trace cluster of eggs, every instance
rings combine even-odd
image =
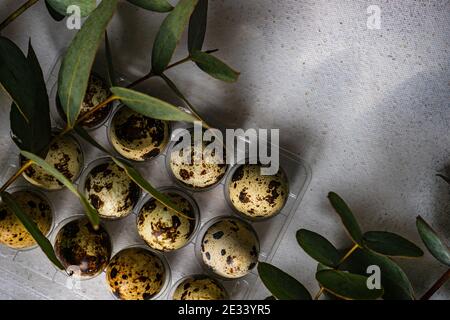
[[[170,276],[169,267],[162,253],[177,250],[187,245],[195,233],[200,222],[199,209],[195,201],[186,193],[176,188],[162,190],[182,210],[178,213],[147,195],[141,200],[141,189],[122,168],[108,158],[95,160],[86,168],[79,184],[80,190],[104,220],[122,219],[136,211],[137,232],[150,249],[142,247],[132,247],[121,250],[112,257],[112,244],[107,230],[102,226],[97,230],[93,229],[87,218],[72,218],[59,229],[55,236],[54,245],[56,255],[68,272],[81,278],[91,278],[105,271],[107,280],[112,293],[119,299],[153,299],[163,292]],[[235,279],[243,277],[254,269],[258,261],[260,246],[258,236],[251,224],[239,218],[228,216],[215,219],[203,227],[198,239],[198,256],[211,275],[223,279]],[[287,177],[281,169],[274,175],[262,175],[260,164],[243,164],[233,168],[225,185],[225,193],[228,201],[236,213],[249,220],[256,221],[273,217],[281,211],[287,200],[289,189]],[[170,122],[149,118],[122,105],[114,113],[108,127],[108,135],[111,145],[120,156],[131,161],[144,161],[157,157],[168,146],[170,138]],[[228,165],[213,161],[203,154],[205,143],[194,143],[193,137],[187,149],[180,150],[175,147],[181,141],[174,141],[166,159],[169,172],[180,186],[195,191],[207,190],[219,183],[228,171]],[[65,135],[53,141],[44,159],[72,182],[78,179],[84,164],[82,149],[75,136]],[[203,275],[192,275],[179,281],[172,293],[172,298],[178,300],[209,300],[230,298],[225,288],[214,277]],[[54,216],[50,203],[40,192],[27,189],[14,192],[12,196],[46,236],[50,233]],[[17,218],[4,203],[0,203],[0,243],[15,249],[32,248],[36,243]],[[107,85],[99,76],[92,73],[80,115],[85,115],[110,95]],[[24,178],[33,185],[47,191],[63,189],[63,184],[34,163],[23,174]],[[82,125],[90,130],[96,128],[105,122],[113,107],[109,105],[87,116]],[[199,161],[186,161],[186,154],[196,157]],[[63,117],[62,105],[57,100],[57,109]]]

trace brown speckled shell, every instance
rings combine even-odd
[[[122,107],[114,116],[111,122],[110,135],[110,140],[115,150],[125,158],[136,161],[144,161],[155,157],[159,155],[168,143],[169,137],[169,122],[147,117],[134,111],[127,107]]]
[[[108,263],[111,255],[111,243],[109,235],[101,225],[98,230],[94,230],[87,218],[83,217],[67,223],[59,230],[55,240],[55,252],[57,256],[66,269],[70,271],[74,271],[74,276],[82,278],[88,278],[93,277],[99,274],[104,270]]]
[[[272,217],[281,211],[285,204],[289,193],[289,188],[286,176],[282,170],[279,170],[277,174],[273,175],[260,175],[261,165],[242,165],[235,170],[231,179],[227,187],[230,200],[237,211],[248,217],[256,219]]]
[[[125,171],[113,162],[107,162],[98,165],[89,172],[84,183],[84,192],[90,203],[98,210],[100,217],[107,219],[116,219],[125,217],[129,215],[138,201],[141,193],[139,186],[129,178]]]
[[[78,176],[83,165],[83,154],[76,140],[71,135],[65,135],[64,137],[60,137],[51,145],[45,158],[45,160],[60,172],[68,179],[73,182]],[[25,179],[34,185],[47,190],[58,190],[64,187],[62,183],[43,169],[35,164],[26,169],[23,175]],[[23,158],[22,162],[26,160]]]
[[[0,243],[14,249],[24,249],[36,245],[36,242],[13,212],[4,203],[0,203]],[[19,206],[37,225],[40,231],[45,235],[50,231],[52,225],[53,217],[51,208],[49,204],[45,199],[35,192],[28,190],[13,192],[11,195]]]
[[[173,300],[224,300],[228,299],[228,295],[223,286],[214,279],[207,276],[201,275],[189,277],[182,281],[177,287],[173,295]]]
[[[136,247],[125,249],[117,253],[111,260],[106,271],[107,277],[107,281],[112,292],[117,298],[124,300],[147,300],[152,298],[161,291],[166,275],[166,271],[163,263],[158,256],[146,249]]]
[[[144,204],[138,215],[137,224],[139,234],[143,239],[151,248],[162,251],[170,251],[178,249],[185,245],[189,240],[194,230],[196,220],[190,220],[177,214],[172,210],[163,205],[159,202],[152,198]],[[179,206],[183,213],[190,217],[194,217],[193,210],[194,210],[188,200],[177,194],[169,193],[170,198]]]
[[[215,163],[212,155],[203,154],[203,151],[208,144],[204,141],[200,144],[196,145],[193,141],[194,137],[192,133],[192,138],[190,150],[191,152],[191,159],[181,150],[171,150],[169,157],[169,165],[174,177],[183,185],[195,189],[204,189],[212,186],[219,182],[224,176],[227,169],[227,165],[223,163]]]
[[[239,278],[244,276],[250,272],[256,265],[258,261],[259,251],[259,241],[253,228],[248,224],[238,219],[232,218],[225,218],[211,225],[203,236],[201,244],[201,252],[202,260],[209,269],[218,275],[224,278]]]

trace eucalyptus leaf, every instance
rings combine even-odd
[[[118,0],[110,0],[106,1],[102,1],[98,7],[92,12],[72,41],[63,59],[59,74],[58,85],[58,94],[62,108],[67,116],[67,122],[69,127],[73,127],[79,115],[82,103],[87,89],[89,77],[99,43],[111,18],[116,8]]]
[[[338,266],[340,258],[340,254],[336,248],[324,237],[314,232],[305,229],[301,229],[296,232],[296,237],[299,244],[306,253],[314,259],[324,265],[335,268]]]
[[[144,9],[156,12],[163,12],[161,13],[168,12],[172,10],[173,10],[173,6],[166,0],[126,0],[129,2],[135,5]]]
[[[99,223],[100,221],[98,213],[84,196],[85,195],[80,194],[74,185],[61,173],[55,168],[49,164],[43,159],[31,153],[25,151],[21,151],[21,154],[25,157],[31,160],[47,172],[56,178],[74,194],[78,197],[85,210],[85,212],[95,230],[98,229]]]
[[[328,195],[328,198],[331,204],[340,217],[345,227],[351,238],[354,242],[360,246],[364,245],[363,244],[363,235],[359,225],[351,210],[342,198],[334,192],[330,192]]]
[[[381,231],[370,231],[363,234],[365,246],[374,251],[381,254],[390,256],[407,257],[419,257],[423,256],[423,251],[412,242],[394,233]]]
[[[82,126],[78,125],[77,124],[74,128],[75,132],[82,138],[87,142],[101,151],[111,156],[112,156],[110,152],[96,141],[96,140],[92,138],[88,132]]]
[[[421,238],[428,250],[437,260],[446,265],[450,267],[450,251],[448,247],[435,231],[427,223],[422,217],[418,216],[416,219],[416,224],[419,234]]]
[[[179,206],[173,202],[171,198],[163,193],[160,192],[156,189],[147,181],[141,175],[138,170],[122,161],[114,157],[111,157],[114,162],[120,167],[124,169],[128,176],[138,185],[144,190],[149,193],[152,197],[161,203],[165,206],[175,211],[179,215],[189,220],[193,220],[193,218],[188,216],[184,214]]]
[[[96,7],[96,0],[46,0],[49,6],[60,15],[67,16],[71,14],[67,12],[68,7],[72,5],[78,6],[80,9],[81,17],[85,17],[89,15]],[[108,2],[113,0],[109,0],[107,1],[101,1],[104,2]]]
[[[217,79],[227,82],[233,82],[237,81],[240,73],[234,70],[226,64],[217,58],[212,55],[205,52],[197,51],[191,52],[191,60],[195,62],[200,69],[207,73],[211,76]]]
[[[56,256],[52,246],[50,242],[41,231],[37,225],[22,209],[19,205],[9,193],[3,192],[1,195],[2,199],[4,202],[20,221],[52,263],[60,269],[63,270],[65,269],[61,263]]]
[[[196,51],[200,51],[202,48],[206,32],[208,4],[208,0],[199,0],[192,14],[189,22],[188,33],[188,49],[190,53]]]
[[[187,113],[173,105],[156,98],[133,90],[120,87],[113,87],[110,91],[127,106],[135,111],[151,118],[170,121],[177,121],[194,122],[200,120],[188,113]]]
[[[339,298],[351,300],[374,300],[380,298],[383,294],[383,289],[369,289],[367,285],[367,277],[356,274],[335,270],[323,270],[316,273],[316,278],[317,280],[323,288]]]
[[[199,0],[180,0],[173,10],[170,12],[162,23],[154,41],[152,53],[152,71],[156,74],[161,74],[169,64],[178,43],[193,11],[198,1]]]
[[[45,4],[48,11],[51,17],[56,21],[60,21],[64,19],[65,17],[66,16],[59,13],[59,12],[54,9],[53,8],[48,1],[50,0],[45,0]]]
[[[27,58],[22,52],[13,42],[6,38],[0,36],[0,83],[12,100],[13,104],[10,112],[11,128],[14,142],[22,149],[36,153],[40,153],[45,150],[51,139],[51,131],[48,96],[42,71],[30,42]]]
[[[368,275],[367,270],[368,266],[377,266],[380,268],[381,284],[384,289],[383,300],[414,300],[414,292],[411,284],[407,276],[401,268],[391,259],[389,257],[378,254],[365,248],[354,251],[351,256],[347,258],[345,262],[341,265],[339,269],[366,276]]]
[[[312,300],[311,296],[307,289],[298,281],[294,278],[278,268],[270,264],[262,262],[259,262],[257,267],[259,275],[262,281],[266,287],[272,294],[276,298],[280,300]]]
[[[441,178],[446,182],[449,184],[450,184],[450,178],[445,176],[441,174],[437,174],[437,176]]]
[[[107,31],[105,31],[105,56],[107,64],[108,80],[110,88],[116,85],[115,76],[114,64],[113,62],[112,53],[109,40]]]

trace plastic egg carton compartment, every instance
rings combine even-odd
[[[13,290],[25,299],[61,299],[69,296],[84,299],[114,299],[107,285],[105,272],[95,278],[78,281],[69,277],[51,264],[39,248],[20,251],[10,249],[0,245],[0,279],[12,283],[13,287],[0,289],[0,298],[8,298],[8,290]],[[196,256],[195,245],[199,231],[210,220],[218,216],[230,215],[239,218],[225,199],[224,187],[227,176],[222,179],[221,183],[206,191],[193,191],[182,187],[173,180],[166,167],[167,147],[163,153],[150,161],[134,164],[141,174],[157,188],[172,187],[180,188],[197,202],[200,210],[200,225],[189,244],[173,252],[163,253],[169,263],[171,274],[171,279],[167,289],[160,299],[169,299],[174,285],[183,277],[195,274],[203,274],[207,273]],[[271,262],[293,216],[297,210],[311,178],[311,172],[308,165],[295,155],[280,147],[280,164],[289,179],[289,194],[286,204],[279,214],[269,219],[258,222],[247,221],[255,228],[260,241],[260,252],[259,261]],[[124,219],[112,221],[101,221],[110,235],[112,243],[112,256],[123,248],[133,245],[146,245],[137,233],[136,220],[136,210]],[[269,294],[263,287],[254,268],[247,276],[234,280],[219,280],[226,289],[231,299],[263,299]],[[58,191],[42,191],[49,199],[54,209],[55,225],[48,238],[53,239],[61,221],[84,212],[76,197],[67,190]],[[60,59],[58,59],[47,78],[52,121],[54,126],[61,128],[64,124],[56,110],[55,102],[57,77],[59,69]],[[11,141],[8,163],[4,163],[0,182],[2,183],[18,169],[19,150]],[[79,138],[84,155],[84,170],[94,160],[106,155]],[[89,133],[108,150],[113,150],[108,140],[107,132],[109,121]],[[21,177],[11,187],[33,187]],[[101,64],[96,64],[95,72],[103,76]],[[172,130],[183,125],[172,123]],[[213,123],[219,128],[226,128],[223,124]],[[127,84],[124,78],[120,78],[121,85]],[[226,175],[230,174],[231,164]],[[79,177],[75,184],[79,182]]]

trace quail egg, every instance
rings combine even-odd
[[[253,228],[248,224],[238,219],[229,217],[222,219],[210,226],[207,230],[202,239],[201,246],[201,253],[202,259],[205,265],[218,275],[225,278],[239,278],[244,276],[250,272],[256,265],[258,261],[259,251],[259,241]]]
[[[108,264],[111,254],[111,243],[110,238],[106,230],[100,225],[99,230],[95,230],[87,218],[83,217],[71,221],[64,225],[58,232],[55,239],[55,253],[68,272],[75,277],[80,278],[91,278],[101,273]]]
[[[185,198],[178,194],[169,192],[168,194],[186,216],[185,218],[173,210],[168,208],[153,198],[147,201],[143,206],[139,213],[137,221],[137,226],[139,234],[143,239],[151,248],[162,251],[170,251],[178,249],[184,246],[190,239],[196,224],[196,218],[194,214],[194,209],[189,201]]]
[[[78,143],[71,135],[65,135],[60,137],[51,144],[46,156],[44,160],[60,172],[68,179],[73,182],[78,176],[83,165],[83,155]],[[41,188],[48,190],[59,190],[65,186],[53,176],[37,165],[34,164],[27,168],[23,174],[24,178],[32,184]],[[22,158],[22,162],[26,161]]]
[[[187,278],[180,283],[175,290],[173,296],[173,300],[224,300],[228,299],[228,295],[222,285],[214,279],[207,276],[201,275],[195,275]]]
[[[110,132],[110,141],[117,152],[125,158],[136,161],[142,161],[153,158],[160,154],[167,144],[169,137],[169,123],[165,121],[154,119],[143,115],[134,111],[127,107],[122,107],[114,116],[111,123]]]
[[[125,217],[129,215],[138,201],[141,193],[139,186],[128,176],[124,170],[113,162],[109,161],[96,166],[86,175],[84,186],[84,192],[89,201],[98,212],[101,217],[107,219],[117,219]]]
[[[101,77],[94,73],[91,73],[88,81],[88,85],[86,91],[81,107],[79,117],[82,116],[102,102],[106,100],[111,94],[108,86],[104,80]],[[111,103],[95,112],[93,114],[83,121],[83,126],[87,128],[93,128],[98,126],[102,124],[107,118],[111,110]],[[65,119],[65,115],[59,99],[57,96],[56,103],[59,112],[61,116]]]
[[[154,298],[163,288],[167,275],[167,271],[165,265],[161,259],[157,255],[150,251],[139,247],[125,249],[117,253],[111,260],[106,271],[107,281],[112,292],[117,298],[124,300],[148,300]]]
[[[183,150],[183,148],[174,148],[170,153],[170,168],[175,178],[184,185],[196,189],[202,189],[210,187],[219,182],[226,173],[227,165],[219,162],[214,152],[204,152],[207,143],[204,141],[201,143],[194,143],[193,134],[191,144],[191,145],[186,148],[188,150]],[[177,146],[181,141],[174,145]]]
[[[13,212],[4,203],[0,203],[0,243],[14,249],[25,249],[36,245],[36,242]],[[44,235],[48,234],[51,228],[53,220],[52,211],[49,202],[37,193],[29,190],[13,192],[11,195],[18,205],[37,225],[39,229]]]
[[[261,165],[254,165],[248,164],[239,166],[234,172],[228,185],[228,192],[230,201],[236,210],[247,217],[255,219],[269,218],[279,213],[285,204],[289,193],[288,181],[285,174],[281,169],[274,175],[261,175]]]

